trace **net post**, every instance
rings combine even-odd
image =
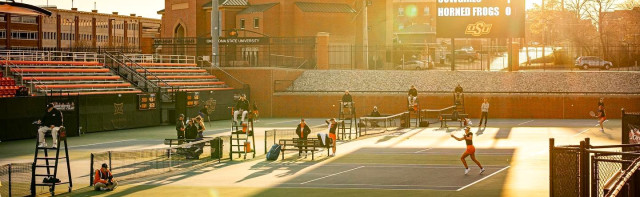
[[[171,149],[166,149],[168,150],[169,162],[169,171],[172,171],[172,153]]]
[[[90,158],[90,171],[89,176],[90,180],[89,178],[90,183],[89,186],[93,186],[93,180],[94,176],[93,178],[94,173],[93,175],[94,169],[94,155],[95,154],[91,153]]]
[[[31,192],[31,196],[35,196],[36,192],[35,183],[35,176],[32,176],[31,179],[31,183],[32,183],[30,188]],[[32,171],[32,175],[35,174],[35,166],[36,162],[32,163],[31,167]]]
[[[554,146],[555,148],[554,142],[554,138],[549,138],[549,174],[550,172],[549,181],[550,185],[549,189],[550,195],[548,196],[554,196],[554,189],[553,185],[554,179],[554,156]]]

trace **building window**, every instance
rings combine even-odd
[[[259,28],[259,20],[260,22],[259,18],[255,17],[257,18],[254,18],[253,22],[254,20],[254,28],[257,28],[255,29]]]
[[[12,39],[30,40],[37,40],[38,37],[37,32],[33,31],[25,31],[18,30],[11,32],[12,34]]]
[[[402,8],[398,8],[398,16],[404,16],[404,8],[400,7]]]
[[[424,16],[429,16],[430,14],[430,9],[427,5],[424,9]]]
[[[11,22],[14,23],[22,23],[33,24],[37,24],[37,21],[35,16],[12,16],[11,18]]]
[[[245,19],[240,19],[240,29],[245,29]]]
[[[0,39],[6,39],[6,30],[0,30]]]

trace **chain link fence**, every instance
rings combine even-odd
[[[33,163],[12,163],[0,166],[0,195],[5,196],[31,196],[31,191],[32,171]]]

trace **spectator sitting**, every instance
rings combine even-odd
[[[343,113],[348,114],[350,114],[351,109],[353,100],[352,99],[352,95],[350,95],[349,90],[346,90],[341,100],[343,109]]]
[[[185,132],[185,138],[189,140],[193,140],[197,138],[198,133],[198,129],[195,123],[196,122],[195,118],[192,118],[192,119],[188,121],[187,126]]]
[[[95,171],[94,179],[93,184],[94,182],[94,189],[97,191],[103,191],[107,190],[112,191],[117,187],[117,181],[113,179],[113,177],[111,173],[108,169],[108,165],[104,162],[101,167],[101,169]]]
[[[408,103],[409,108],[412,108],[414,105],[416,101],[418,94],[417,90],[414,85],[411,85],[411,87],[408,92]]]
[[[246,117],[248,113],[249,107],[249,103],[247,100],[246,95],[242,95],[238,101],[237,102],[235,108],[234,116],[233,117],[234,123],[237,123],[237,117],[241,114],[242,114],[242,118],[240,124],[238,125],[241,125],[243,121],[244,122]]]
[[[50,130],[53,138],[53,143],[52,147],[57,147],[58,140],[57,136],[61,126],[63,125],[63,120],[62,113],[54,107],[51,103],[46,105],[46,111],[42,119],[37,122],[41,124],[39,130],[38,128],[38,133],[39,147],[46,147],[45,133]]]
[[[372,117],[380,117],[381,115],[378,110],[377,106],[374,106],[373,110],[369,116]],[[373,120],[371,122],[371,126],[374,127],[378,127],[380,126],[376,123],[379,121]]]

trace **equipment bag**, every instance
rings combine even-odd
[[[270,161],[274,161],[277,160],[279,155],[281,151],[281,146],[278,144],[274,144],[270,149],[266,156],[266,159]]]
[[[419,125],[419,127],[429,127],[430,124],[429,121],[421,121]]]
[[[244,143],[245,153],[247,153],[251,152],[251,142],[247,141],[245,142]]]

